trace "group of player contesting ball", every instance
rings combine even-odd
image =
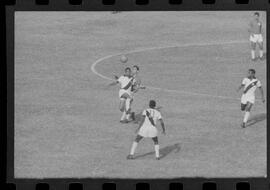
[[[128,123],[135,120],[135,116],[134,112],[131,112],[131,106],[133,99],[135,93],[142,89],[146,87],[141,85],[141,80],[139,76],[139,68],[136,64],[132,68],[127,67],[125,70],[125,74],[119,77],[115,75],[115,81],[109,86],[120,84],[119,96],[120,100],[120,110],[122,114],[120,121],[122,123]],[[165,126],[160,112],[157,106],[155,100],[150,100],[149,104],[149,108],[143,110],[142,114],[142,118],[139,123],[139,126],[136,131],[137,135],[134,141],[133,141],[130,153],[127,157],[127,159],[134,159],[134,154],[137,146],[140,140],[144,138],[151,138],[154,142],[155,155],[157,160],[160,160],[159,150],[158,135],[158,131],[156,125],[159,120],[162,128],[162,133],[165,134]],[[246,127],[250,114],[251,109],[255,101],[255,90],[259,87],[261,94],[262,102],[266,102],[265,101],[263,90],[261,83],[255,76],[255,69],[248,69],[248,75],[243,80],[237,91],[243,89],[243,93],[241,99],[241,110],[244,111],[244,116],[243,121],[241,125],[242,129]],[[264,56],[263,47],[262,28],[262,24],[259,18],[260,16],[258,12],[255,12],[249,26],[248,30],[250,34],[251,52],[251,58],[254,62],[258,59],[263,60]],[[123,62],[127,62],[127,56],[122,56],[120,60]],[[256,57],[256,44],[259,48],[259,57]]]

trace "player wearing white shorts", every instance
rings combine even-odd
[[[262,23],[259,19],[259,15],[260,16],[258,12],[256,12],[255,11],[254,16],[250,22],[249,25],[248,31],[250,35],[251,49],[251,57],[254,62],[256,59],[255,50],[256,52],[256,44],[258,44],[259,48],[259,57],[262,61],[263,57],[263,45],[262,28]]]
[[[239,86],[238,91],[243,88],[243,93],[241,99],[241,110],[244,111],[245,111],[243,122],[241,126],[244,128],[246,127],[246,124],[250,115],[250,113],[252,106],[255,102],[255,92],[257,88],[259,88],[261,93],[262,101],[263,102],[265,102],[263,91],[263,89],[261,83],[255,76],[255,70],[253,69],[249,69],[248,71],[248,75],[247,77],[243,79],[242,84]]]
[[[133,120],[134,122],[135,118],[135,112],[132,112],[131,109],[132,101],[133,103],[135,93],[136,93],[141,89],[145,89],[146,87],[142,85],[141,84],[141,79],[139,75],[139,66],[135,65],[132,68],[132,74],[131,74],[133,78],[133,81],[131,89],[131,97],[130,106],[129,104],[130,109],[129,113],[126,115],[126,119],[125,122],[128,122]],[[118,79],[119,77],[115,75],[115,78]]]
[[[157,120],[159,120],[162,128],[162,133],[165,134],[165,127],[161,114],[158,110],[154,109],[156,108],[156,103],[154,100],[150,100],[149,104],[149,108],[144,110],[142,114],[143,119],[141,121],[139,127],[136,131],[137,132],[138,130],[138,133],[133,143],[131,148],[130,153],[127,157],[127,159],[134,159],[134,154],[137,146],[140,140],[144,138],[152,138],[152,139],[154,142],[155,155],[157,160],[161,159],[160,158],[159,153],[158,135],[158,131],[156,127],[157,123]]]
[[[127,123],[127,117],[130,113],[130,103],[132,98],[131,91],[132,86],[134,78],[131,75],[131,70],[128,66],[125,70],[125,74],[123,76],[117,77],[116,76],[116,81],[110,84],[110,86],[115,85],[119,83],[120,84],[120,88],[119,93],[120,103],[119,108],[122,113],[122,115],[120,121],[122,123]]]

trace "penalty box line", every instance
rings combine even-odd
[[[219,45],[234,44],[249,43],[246,41],[241,40],[243,41],[232,41],[222,42],[202,43],[192,43],[177,45],[165,46],[157,47],[143,48],[135,50],[128,51],[120,53],[113,54],[105,56],[95,61],[91,66],[91,71],[96,75],[106,80],[113,81],[114,79],[106,76],[100,73],[95,69],[97,65],[102,63],[103,61],[113,57],[119,56],[125,54],[129,54],[141,52],[156,50],[162,49],[175,48],[179,48],[197,46],[208,46]],[[215,98],[233,100],[240,100],[240,98],[236,98],[224,96],[214,95],[209,94],[199,93],[184,91],[175,90],[157,87],[151,86],[146,86],[147,89],[157,90],[181,94],[197,96],[201,96]]]

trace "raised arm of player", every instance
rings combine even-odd
[[[116,75],[114,75],[114,78],[117,80],[120,78]]]
[[[139,86],[134,88],[136,89],[132,92],[135,93],[136,93],[140,90],[138,89],[146,89],[146,87],[144,86]]]
[[[264,94],[263,89],[262,87],[259,87],[261,95],[262,102],[265,102]]]
[[[115,81],[111,83],[107,86],[113,86],[119,83],[118,81]]]
[[[244,84],[242,84],[237,88],[237,92],[239,92],[239,90],[241,90],[244,86]]]
[[[113,86],[119,83],[118,79],[120,78],[116,75],[114,75],[114,79],[117,80],[113,82],[108,85],[109,86]]]
[[[163,119],[159,119],[162,129],[162,132],[165,136],[166,132],[165,129],[165,125]]]

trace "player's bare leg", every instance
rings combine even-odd
[[[139,135],[137,135],[133,143],[131,148],[130,153],[127,157],[127,159],[134,159],[134,157],[135,151],[139,142],[143,137]]]
[[[126,100],[125,98],[120,98],[120,101],[119,108],[122,113],[122,115],[120,121],[120,122],[124,122],[126,118],[125,104]]]
[[[132,99],[130,97],[126,99],[125,109],[127,114],[126,116],[126,120],[129,121],[130,121],[131,109],[130,105],[131,107],[131,103]]]
[[[263,53],[264,55],[263,48],[263,42],[259,42],[258,44],[259,48],[259,57],[262,61],[263,57]]]
[[[158,137],[153,137],[152,139],[154,142],[155,155],[157,160],[159,160],[160,159],[159,150]]]
[[[127,117],[126,116],[127,121],[134,121],[135,119],[135,113],[131,111],[131,107],[133,100],[134,99],[130,99],[130,102],[129,100],[128,98],[126,102],[128,103],[126,105]]]
[[[255,51],[256,49],[256,43],[252,42],[251,43],[251,58],[254,62],[256,59]]]
[[[125,93],[121,96],[120,101],[120,111],[123,112],[120,122],[123,123],[128,123],[127,117],[128,113],[129,115],[127,107],[129,108],[130,104],[130,99],[131,99],[129,95],[130,94]]]
[[[241,124],[242,128],[245,128],[250,115],[250,111],[252,107],[252,103],[248,102],[247,103],[245,107],[245,112],[242,125]]]
[[[241,103],[241,111],[245,111],[246,109],[247,104],[245,104]],[[241,127],[244,128],[245,127],[245,123],[243,122],[242,121]]]

